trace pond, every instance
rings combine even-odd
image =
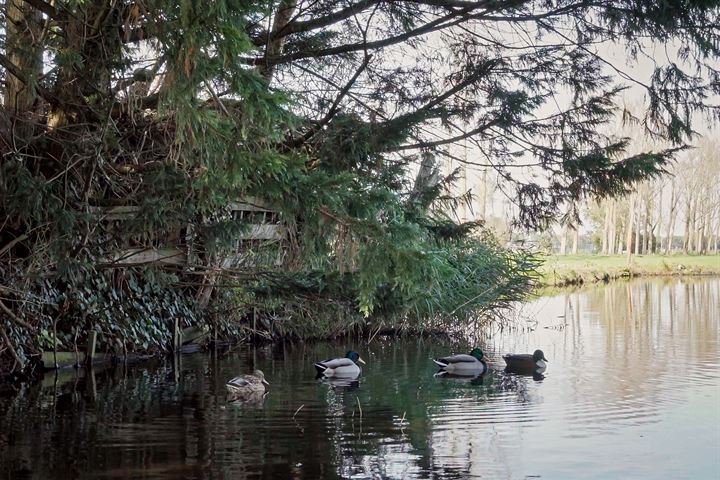
[[[171,361],[92,372],[65,372],[68,383],[50,373],[41,383],[23,386],[20,392],[0,397],[0,476],[7,478],[127,478],[160,479],[180,478],[235,479],[427,478],[448,479],[483,478],[610,479],[648,478],[697,479],[718,478],[720,463],[720,278],[666,279],[611,284],[534,299],[518,309],[513,328],[486,331],[477,342],[497,365],[487,374],[476,379],[438,378],[430,358],[469,349],[468,341],[432,338],[380,338],[332,343],[290,344],[238,349],[219,355],[199,354],[183,356],[175,367]],[[313,361],[344,353],[349,347],[358,350],[367,362],[357,384],[335,385],[314,379]],[[269,393],[259,402],[237,404],[226,401],[224,383],[232,376],[261,367],[271,384]],[[549,361],[544,377],[517,376],[503,372],[503,352],[529,352],[541,347]]]

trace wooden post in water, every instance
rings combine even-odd
[[[173,357],[173,376],[175,384],[179,383],[180,371],[180,355],[176,352],[174,352]]]
[[[90,399],[93,401],[95,401],[97,397],[97,390],[95,373],[94,369],[90,363],[90,368],[88,368],[87,373],[88,384]]]
[[[253,335],[254,337],[257,336],[257,307],[253,307]]]
[[[92,366],[96,348],[97,335],[97,331],[91,330],[88,334],[88,338],[86,348],[85,362],[87,366]]]
[[[54,317],[53,324],[53,356],[54,368],[57,372],[58,369],[57,356],[57,317]]]
[[[173,334],[173,343],[172,348],[174,353],[178,354],[180,352],[180,348],[182,344],[182,332],[180,326],[179,320],[177,317],[174,319]]]

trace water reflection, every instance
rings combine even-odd
[[[350,377],[325,377],[321,375],[316,377],[319,381],[319,383],[324,384],[329,386],[335,390],[343,390],[350,391],[357,390],[360,386],[360,381],[359,377],[352,378]]]
[[[454,373],[450,373],[446,371],[442,371],[435,373],[435,377],[448,381],[473,385],[483,385],[486,375],[486,374],[465,375]]]
[[[475,339],[494,364],[486,374],[478,377],[437,376],[431,359],[451,351],[467,351],[469,344],[448,340],[376,339],[370,344],[288,344],[209,355],[198,354],[143,366],[50,375],[40,384],[22,386],[19,392],[0,398],[0,476],[12,478],[472,478],[710,478],[720,470],[720,354],[720,280],[683,281],[671,280],[615,284],[538,299],[522,306],[514,331],[487,331],[481,340]],[[357,349],[368,362],[358,379],[315,379],[313,359],[328,358],[345,347]],[[272,385],[259,402],[228,403],[224,385],[229,378],[261,367]],[[540,345],[551,362],[541,378],[505,372],[502,353],[532,351]]]

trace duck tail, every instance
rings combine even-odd
[[[443,369],[447,367],[449,365],[445,362],[444,362],[440,359],[433,359],[433,361],[439,368]]]
[[[316,370],[318,375],[321,375],[329,368],[321,363],[315,363],[314,366]]]

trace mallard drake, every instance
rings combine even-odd
[[[241,375],[232,379],[226,383],[226,387],[229,394],[234,397],[241,397],[245,396],[249,397],[256,396],[265,392],[266,388],[269,384],[265,379],[263,372],[260,370],[255,370],[252,375]]]
[[[484,354],[480,348],[475,348],[468,354],[458,354],[432,360],[441,369],[450,373],[465,375],[473,375],[473,376],[487,372],[488,366],[484,358]]]
[[[548,360],[546,359],[542,350],[538,349],[532,354],[507,354],[503,356],[503,358],[506,364],[506,370],[517,373],[526,374],[531,374],[535,372],[541,372],[546,369]]]
[[[361,371],[357,363],[365,364],[356,351],[349,351],[344,358],[337,358],[320,361],[315,363],[314,365],[317,371],[318,376],[331,377],[358,377]]]

